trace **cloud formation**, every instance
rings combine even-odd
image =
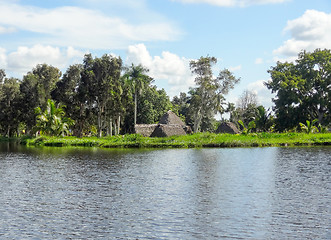
[[[95,10],[79,7],[71,7],[67,6],[50,9],[22,5],[0,1],[0,34],[4,34],[15,30],[28,32],[31,34],[29,39],[37,38],[40,44],[48,45],[67,46],[73,46],[88,49],[126,48],[128,45],[138,41],[170,41],[175,39],[180,35],[180,31],[176,27],[164,20],[146,21],[141,22],[137,21],[133,23],[125,19],[119,17],[106,15],[99,10]]]
[[[2,34],[11,33],[16,31],[15,28],[11,27],[5,27],[0,25],[0,36]]]
[[[4,69],[7,71],[14,72],[17,77],[21,76],[32,70],[37,64],[41,64],[46,63],[52,65],[61,69],[66,67],[74,61],[80,62],[84,55],[84,53],[77,50],[72,47],[69,47],[65,49],[61,49],[57,47],[48,46],[44,45],[35,45],[30,48],[25,46],[21,46],[15,51],[8,53],[3,49],[0,48],[0,69]]]
[[[6,51],[5,49],[0,47],[0,69],[5,69],[7,66],[7,60]]]
[[[132,45],[128,47],[126,63],[129,64],[133,63],[134,65],[141,64],[146,67],[150,70],[149,75],[154,78],[159,80],[166,81],[170,88],[168,94],[172,97],[179,94],[181,92],[187,92],[189,88],[195,86],[194,79],[189,68],[189,59],[182,57],[170,52],[166,51],[162,52],[161,56],[151,56],[149,52],[144,44],[138,44],[136,45]]]
[[[272,94],[270,90],[264,85],[265,80],[259,80],[248,84],[247,88],[250,92],[251,91],[257,95],[258,103],[266,107],[266,108],[270,108],[273,105],[272,100],[272,99],[275,95],[276,94]]]
[[[296,58],[299,52],[303,50],[312,51],[318,48],[331,48],[331,13],[329,14],[324,12],[313,10],[307,10],[302,16],[294,20],[288,21],[287,25],[283,31],[290,34],[291,38],[284,42],[282,46],[275,50],[273,52],[277,59],[284,57],[288,60],[292,60]]]
[[[201,3],[213,5],[221,7],[247,7],[253,5],[273,4],[277,3],[281,3],[289,1],[290,0],[174,0],[172,1],[176,1],[184,3]]]

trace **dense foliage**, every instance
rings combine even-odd
[[[106,54],[99,58],[93,58],[91,54],[86,54],[82,64],[71,65],[62,76],[60,70],[52,66],[45,64],[38,65],[24,76],[22,80],[6,77],[4,70],[0,70],[0,104],[1,108],[0,121],[1,134],[9,137],[24,134],[32,135],[36,133],[50,135],[59,135],[68,134],[80,137],[94,135],[99,137],[108,135],[133,132],[135,123],[156,123],[161,115],[170,109],[172,105],[164,90],[159,90],[150,83],[154,80],[145,73],[149,71],[140,65],[136,66],[124,67],[121,58]]]
[[[220,71],[218,77],[213,77],[212,66],[217,63],[217,59],[214,57],[208,57],[201,57],[200,59],[191,61],[190,66],[192,73],[196,75],[195,82],[197,87],[190,90],[191,100],[191,111],[194,111],[194,119],[193,128],[194,132],[199,132],[202,124],[206,121],[202,121],[207,117],[208,120],[212,119],[211,116],[223,111],[222,103],[224,105],[224,95],[228,93],[240,79],[234,77],[230,71],[226,69]]]
[[[278,62],[276,66],[272,67],[269,71],[271,75],[271,80],[265,84],[277,96],[273,100],[275,104],[274,108],[276,115],[276,128],[281,131],[290,129],[296,127],[299,122],[313,121],[316,118],[321,125],[329,125],[331,120],[330,107],[331,109],[331,54],[330,50],[323,50],[317,49],[311,53],[304,51],[300,53],[295,63],[284,63]]]
[[[161,116],[169,110],[173,111],[188,125],[196,132],[214,132],[223,119],[224,113],[228,113],[231,121],[235,123],[245,133],[255,132],[282,131],[325,132],[330,125],[331,117],[330,111],[331,103],[330,97],[331,85],[331,51],[318,49],[311,53],[302,51],[295,63],[279,62],[268,71],[271,75],[271,79],[265,86],[277,95],[274,100],[275,105],[273,109],[266,109],[257,103],[257,97],[253,92],[245,91],[238,98],[237,104],[226,102],[225,96],[240,80],[227,69],[222,70],[215,76],[211,69],[217,62],[217,58],[208,56],[191,61],[189,66],[195,78],[196,86],[185,93],[181,93],[171,101],[164,89],[158,89],[153,84],[153,79],[148,74],[149,70],[141,65],[124,66],[121,58],[106,54],[99,58],[89,54],[85,55],[82,64],[70,65],[63,75],[58,68],[45,64],[39,64],[24,76],[22,80],[15,78],[7,78],[5,71],[0,69],[0,135],[9,137],[14,136],[39,134],[50,135],[95,136],[99,137],[130,133],[134,133],[135,124],[146,124],[157,123]],[[220,121],[215,120],[215,113],[222,117]]]

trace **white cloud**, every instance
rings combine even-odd
[[[62,7],[50,9],[28,6],[23,6],[16,4],[12,4],[0,1],[0,26],[8,26],[1,31],[8,29],[14,29],[32,33],[34,38],[37,38],[40,44],[48,45],[69,46],[81,47],[87,49],[92,49],[123,48],[132,43],[138,41],[154,41],[159,40],[168,41],[176,39],[181,33],[171,24],[166,21],[158,20],[131,23],[124,19],[114,16],[109,16],[97,10],[78,7]]]
[[[317,48],[331,48],[331,14],[314,10],[307,10],[302,16],[294,20],[288,21],[287,25],[284,30],[285,33],[289,33],[291,36],[291,38],[284,42],[282,46],[277,49],[273,51],[276,60],[287,60],[291,61],[295,59],[300,51],[304,50],[311,51],[315,50]]]
[[[127,58],[126,62],[131,64],[132,63],[138,65],[136,64],[141,64],[145,66],[150,67],[152,64],[153,59],[152,58],[145,45],[143,44],[135,44],[137,45],[132,45],[128,47],[127,54]]]
[[[0,69],[2,66],[8,70],[17,74],[23,75],[32,70],[37,64],[41,64],[46,63],[52,65],[61,69],[66,67],[71,64],[79,58],[80,62],[84,55],[84,53],[76,50],[71,47],[66,48],[68,49],[62,50],[57,47],[48,46],[40,45],[36,45],[30,48],[25,46],[18,47],[16,51],[6,54],[6,51],[0,49]]]
[[[7,65],[7,61],[6,50],[4,48],[0,48],[0,69],[6,69]]]
[[[253,82],[249,84],[248,84],[247,88],[250,92],[251,91],[257,95],[258,103],[266,107],[267,108],[271,107],[273,105],[272,100],[272,98],[275,96],[271,92],[264,84],[265,80],[258,80],[260,81]]]
[[[68,58],[79,58],[77,57],[81,58],[85,53],[82,52],[82,51],[74,49],[72,46],[69,46],[66,51],[67,57]]]
[[[245,7],[253,5],[273,4],[277,3],[281,3],[286,2],[291,0],[172,0],[175,1],[186,3],[202,3],[209,4],[222,7]]]
[[[195,86],[194,79],[189,68],[189,59],[174,54],[167,51],[162,52],[161,56],[156,56],[152,57],[144,44],[139,44],[135,45],[132,45],[128,47],[126,63],[130,64],[132,63],[136,64],[141,64],[146,67],[150,70],[149,75],[155,79],[159,80],[166,81],[169,86],[168,94],[172,97],[179,94],[181,92],[187,92],[189,88]]]
[[[16,29],[12,27],[8,27],[0,26],[0,34],[4,34],[11,33],[16,31]]]

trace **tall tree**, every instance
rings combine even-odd
[[[257,95],[253,92],[248,90],[244,90],[240,97],[239,98],[237,102],[237,108],[239,108],[243,110],[246,110],[250,105],[255,106],[257,106]]]
[[[245,126],[248,126],[249,122],[256,120],[259,113],[257,106],[257,95],[253,92],[248,90],[244,90],[242,94],[240,96],[237,102],[237,104],[235,110],[233,111],[232,112],[230,116],[230,120],[235,123],[238,123],[239,120],[241,120]]]
[[[110,77],[110,82],[109,95],[106,101],[105,112],[106,113],[105,120],[105,125],[107,129],[107,134],[112,134],[112,126],[114,126],[114,133],[115,135],[120,133],[121,125],[126,109],[129,99],[130,101],[129,91],[129,87],[124,79],[121,75],[122,68],[122,62],[121,58],[112,57],[109,71]]]
[[[121,90],[120,87],[120,77],[122,66],[122,60],[107,54],[103,55],[101,58],[97,58],[93,59],[90,53],[89,55],[85,55],[83,69],[81,76],[82,83],[80,87],[80,92],[84,97],[88,103],[89,107],[94,109],[96,112],[97,118],[98,136],[101,137],[103,129],[106,124],[105,118],[106,114],[106,110],[107,104],[109,104],[112,97],[116,94],[120,94]]]
[[[48,103],[48,99],[51,99],[51,92],[55,89],[57,81],[58,82],[59,81],[62,74],[60,70],[57,68],[50,65],[44,64],[39,64],[32,70],[32,74],[36,77],[38,82],[37,83],[38,103],[41,108],[45,109]]]
[[[13,136],[15,132],[18,132],[19,120],[19,116],[20,112],[18,107],[19,105],[19,100],[20,94],[19,87],[20,83],[19,79],[13,78],[7,78],[3,77],[3,79],[0,83],[0,110],[1,108],[0,117],[0,125],[2,129],[3,134],[9,137]]]
[[[275,104],[275,110],[277,118],[276,122],[278,130],[283,130],[295,127],[301,122],[308,120],[318,119],[319,123],[324,124],[330,123],[331,119],[330,109],[331,105],[331,51],[326,49],[324,50],[317,49],[312,53],[304,51],[298,54],[298,59],[293,63],[284,62],[284,63],[278,62],[276,66],[271,68],[268,72],[271,74],[271,80],[265,84],[277,96],[273,100]]]
[[[88,124],[91,120],[91,115],[88,108],[86,104],[86,95],[88,92],[81,93],[82,88],[80,87],[82,83],[81,80],[81,76],[83,69],[83,65],[79,64],[75,64],[70,66],[63,75],[62,79],[56,83],[56,88],[51,92],[52,97],[55,101],[60,103],[66,106],[66,113],[68,117],[75,120],[75,124],[73,127],[73,134],[78,137],[82,137],[84,128],[85,130],[89,124]]]
[[[23,77],[23,81],[20,85],[21,97],[21,113],[22,111],[21,119],[26,125],[28,134],[32,129],[32,128],[36,123],[36,113],[32,110],[39,106],[43,110],[45,110],[47,105],[47,100],[51,98],[51,93],[54,89],[61,76],[61,72],[58,68],[45,64],[38,64],[33,70]]]
[[[145,74],[149,72],[149,70],[141,65],[137,65],[132,64],[129,68],[126,69],[126,74],[125,72],[124,76],[129,82],[131,84],[134,96],[134,125],[136,125],[137,121],[137,109],[138,95],[141,94],[142,90],[153,82],[153,78]]]
[[[225,69],[219,72],[218,77],[214,78],[212,70],[212,66],[217,63],[217,59],[214,57],[208,57],[200,57],[200,59],[191,61],[190,66],[192,73],[196,75],[195,82],[197,87],[191,91],[192,100],[191,103],[191,110],[195,112],[193,129],[195,133],[196,132],[200,131],[200,127],[202,119],[207,117],[207,119],[209,118],[218,112],[224,112],[223,106],[225,98],[224,97],[234,85],[240,81],[240,79],[233,76],[233,75],[229,70]]]

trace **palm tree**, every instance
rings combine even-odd
[[[306,120],[306,126],[305,124],[300,122],[299,124],[301,128],[301,130],[308,134],[313,133],[318,131],[318,128],[315,126],[314,126],[317,121],[318,123],[318,119],[314,119],[313,121]]]
[[[46,109],[43,113],[40,107],[36,108],[35,110],[38,115],[37,118],[37,122],[35,130],[41,132],[46,135],[56,136],[63,135],[66,133],[68,134],[69,130],[69,126],[73,125],[74,123],[73,119],[67,118],[65,117],[65,113],[63,109],[65,105],[58,105],[56,108],[55,102],[52,100],[48,99]]]
[[[267,110],[261,105],[262,106],[258,106],[257,109],[256,124],[259,129],[265,132],[269,130],[272,124],[272,112],[268,110]]]
[[[153,82],[153,78],[152,78],[145,74],[149,71],[149,70],[141,65],[140,64],[136,66],[133,63],[128,69],[127,67],[126,72],[124,75],[124,79],[125,77],[131,86],[134,93],[134,102],[135,106],[134,111],[134,126],[136,125],[137,119],[137,106],[138,94],[141,94],[141,91],[151,83]]]

